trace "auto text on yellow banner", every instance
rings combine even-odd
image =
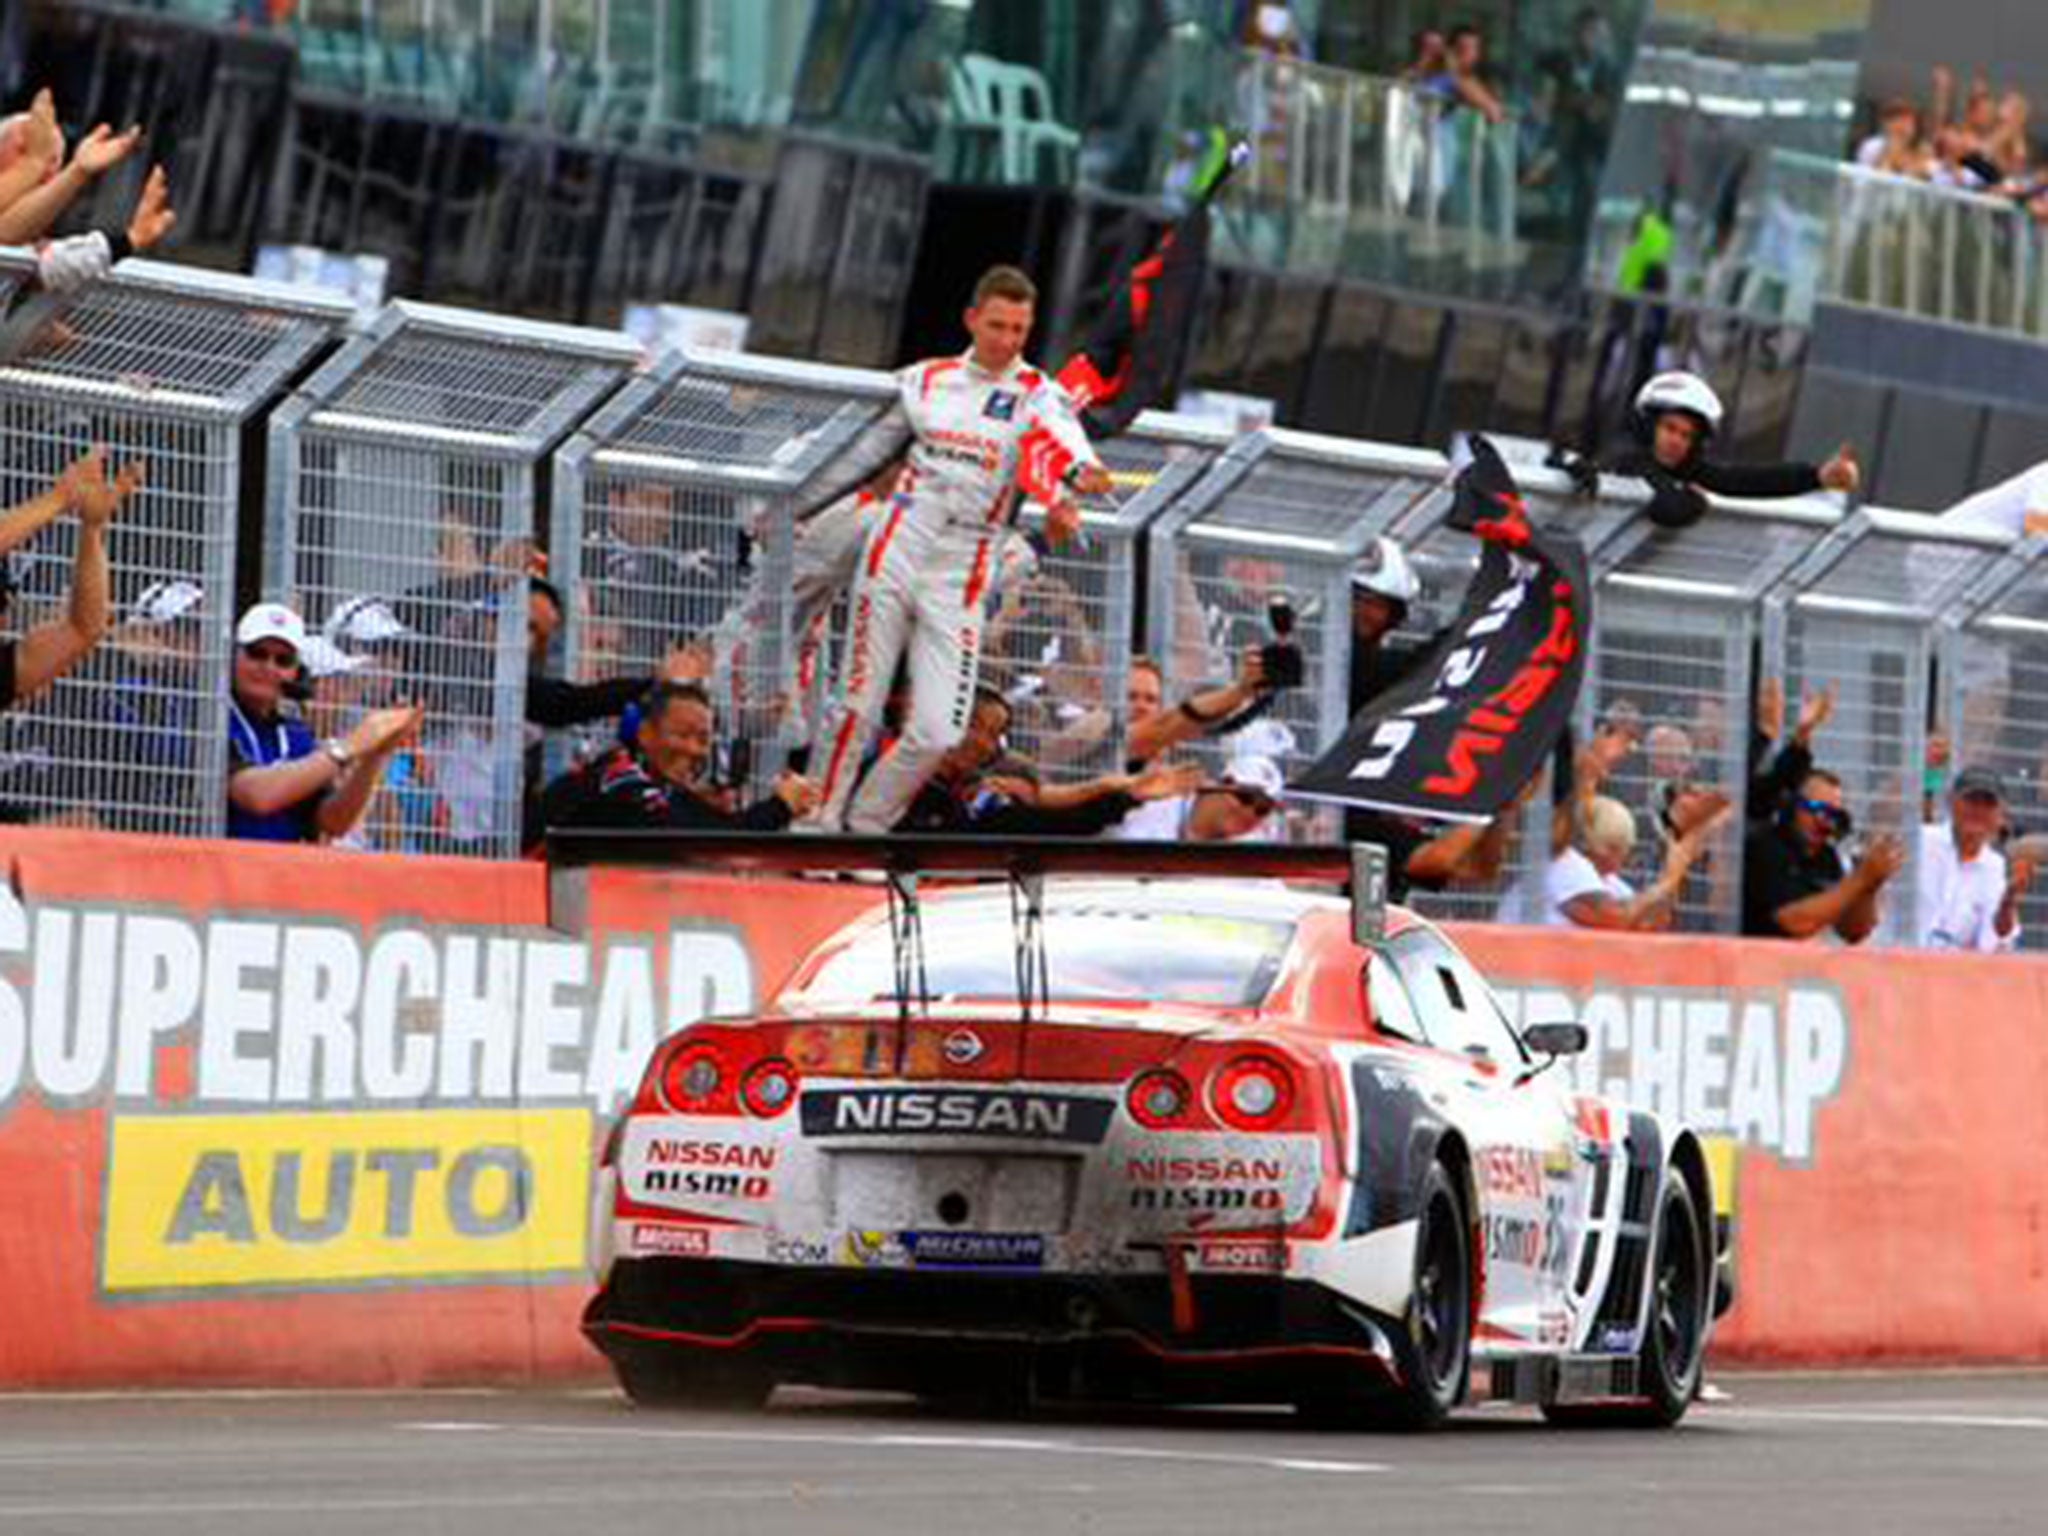
[[[332,1286],[354,1282],[562,1274],[580,1269],[584,1260],[592,1120],[586,1107],[113,1117],[101,1283],[107,1293],[246,1287]]]

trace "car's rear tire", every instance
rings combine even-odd
[[[1444,1164],[1436,1161],[1425,1178],[1419,1210],[1414,1283],[1402,1335],[1395,1341],[1404,1380],[1398,1392],[1382,1404],[1381,1420],[1389,1427],[1413,1432],[1439,1428],[1464,1394],[1469,1366],[1473,1296],[1470,1231],[1463,1191]]]
[[[1638,1382],[1643,1401],[1611,1405],[1547,1405],[1543,1413],[1554,1423],[1567,1426],[1668,1428],[1681,1421],[1699,1389],[1703,1367],[1703,1352],[1714,1282],[1711,1247],[1686,1180],[1674,1170],[1660,1201],[1649,1279],[1652,1296],[1648,1330],[1638,1359]]]
[[[1420,1194],[1411,1298],[1399,1333],[1392,1339],[1402,1380],[1390,1391],[1367,1398],[1319,1397],[1300,1401],[1296,1407],[1307,1421],[1318,1426],[1423,1432],[1440,1428],[1464,1393],[1470,1361],[1472,1274],[1466,1200],[1457,1181],[1441,1162],[1431,1164]]]
[[[614,1361],[615,1373],[625,1395],[637,1408],[747,1409],[763,1406],[773,1391],[773,1382],[762,1371],[728,1363],[685,1365],[658,1359],[634,1358]]]

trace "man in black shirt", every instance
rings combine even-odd
[[[1893,836],[1877,837],[1853,869],[1847,869],[1835,844],[1852,826],[1839,778],[1824,769],[1812,769],[1804,776],[1792,801],[1775,819],[1755,825],[1745,846],[1743,917],[1744,936],[1807,939],[1831,930],[1846,943],[1859,944],[1877,928],[1881,888],[1904,866],[1905,846]]]
[[[700,782],[712,755],[714,716],[707,694],[696,684],[661,682],[648,691],[633,742],[557,780],[547,791],[544,815],[548,827],[778,831],[815,806],[818,794],[808,780],[788,772],[779,778],[772,794],[743,810],[729,810]]]
[[[895,829],[901,832],[968,833],[996,836],[1092,836],[1107,830],[1141,804],[1189,792],[1199,777],[1195,769],[1154,768],[1135,775],[1112,775],[1076,785],[1042,786],[1027,763],[999,757],[1011,714],[1006,700],[991,688],[979,687],[966,733],[942,758]]]
[[[1852,494],[1860,484],[1860,471],[1852,450],[1846,445],[1824,464],[1791,463],[1755,466],[1714,463],[1705,457],[1706,448],[1723,424],[1723,407],[1715,391],[1699,376],[1678,370],[1654,376],[1637,392],[1633,424],[1640,446],[1606,467],[1616,474],[1641,478],[1650,484],[1653,493],[1647,515],[1661,527],[1680,528],[1695,522],[1706,512],[1706,493],[1749,499],[1781,499],[1825,490]],[[1591,465],[1567,463],[1566,467],[1583,480]]]

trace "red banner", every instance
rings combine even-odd
[[[590,1165],[604,1129],[659,1033],[764,1002],[812,945],[877,899],[873,888],[600,872],[574,932],[551,929],[541,868],[23,830],[0,838],[11,882],[0,894],[0,1263],[0,1308],[38,1325],[0,1330],[0,1384],[19,1386],[225,1382],[368,1384],[527,1379],[596,1369],[574,1326],[588,1289]],[[2030,959],[1957,959],[1737,943],[1474,928],[1460,934],[1520,1019],[1582,1018],[1595,1042],[1571,1067],[1585,1083],[1687,1118],[1720,1145],[1738,1231],[1740,1298],[1719,1339],[1723,1355],[1776,1361],[2048,1358],[2048,1242],[2039,1169],[2048,1165],[2047,967]]]

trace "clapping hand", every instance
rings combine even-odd
[[[58,489],[68,507],[75,511],[86,526],[103,529],[123,501],[143,483],[143,466],[138,462],[123,464],[110,483],[106,471],[107,449],[96,446],[66,469],[58,482]]]

